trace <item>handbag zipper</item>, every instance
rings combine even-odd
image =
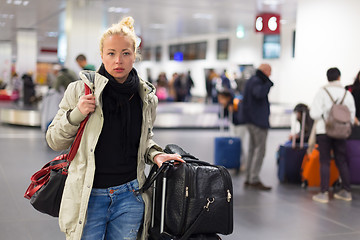
[[[231,202],[232,196],[230,186],[233,184],[229,184],[229,179],[231,179],[231,178],[228,172],[224,167],[220,166],[218,166],[219,169],[224,181],[226,191],[225,193],[226,199],[229,205],[228,208],[229,212],[228,225],[228,233],[230,232],[232,223],[231,222],[232,217],[233,213],[231,210]]]
[[[189,168],[187,164],[183,164],[185,173],[185,182],[184,180],[185,186],[185,197],[183,205],[182,213],[181,226],[181,234],[184,234],[186,230],[186,225],[185,221],[188,214],[187,213],[188,203],[190,199],[189,189],[191,192],[192,190],[189,186],[190,172],[188,168]]]

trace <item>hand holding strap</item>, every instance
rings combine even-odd
[[[74,141],[69,152],[67,159],[69,163],[73,160],[76,154],[79,147],[80,143],[84,130],[86,124],[89,118],[89,115],[87,115],[87,116],[81,123]],[[91,93],[91,91],[88,85],[84,83],[85,87],[85,95],[87,95]]]

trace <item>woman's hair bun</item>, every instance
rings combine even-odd
[[[134,23],[134,19],[131,17],[126,17],[122,19],[120,23],[122,25],[126,26],[126,27],[130,29],[128,30],[134,31],[134,26],[133,28]]]

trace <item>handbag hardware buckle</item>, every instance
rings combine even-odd
[[[228,191],[227,189],[227,201],[230,203],[232,196],[229,189]]]
[[[209,205],[213,203],[215,200],[215,198],[207,198],[207,204],[203,207],[207,210],[205,211],[209,211]]]

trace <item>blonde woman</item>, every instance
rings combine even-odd
[[[142,80],[133,67],[136,58],[137,40],[133,26],[134,18],[126,17],[106,30],[100,41],[100,49],[102,64],[98,71],[80,71],[80,80],[69,85],[60,104],[60,108],[47,132],[46,138],[50,147],[57,151],[67,149],[72,143],[80,123],[86,116],[90,114],[77,154],[71,164],[65,186],[59,216],[60,229],[66,234],[66,239],[109,239],[146,239],[150,215],[150,198],[147,194],[137,195],[133,193],[142,186],[146,177],[144,173],[145,163],[156,163],[159,167],[165,161],[173,159],[182,161],[178,155],[172,154],[164,154],[161,148],[152,140],[153,134],[152,130],[158,101],[155,95],[155,88],[149,83]],[[93,90],[92,94],[84,95],[84,82]],[[142,232],[138,232],[141,225]]]

